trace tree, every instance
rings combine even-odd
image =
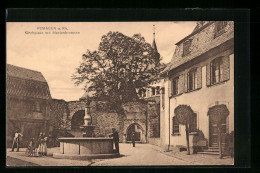
[[[152,47],[149,43],[146,43],[144,38],[140,34],[136,34],[131,37],[126,36],[119,32],[110,32],[102,37],[98,49],[94,51],[87,50],[85,54],[83,54],[81,63],[72,77],[76,85],[83,83],[85,84],[85,90],[90,92],[95,91],[95,97],[99,97],[106,98],[113,108],[118,108],[122,102],[134,100],[138,99],[136,89],[140,89],[147,86],[149,83],[157,78],[160,70],[160,55]]]
[[[229,114],[229,111],[227,107],[225,106],[227,105],[222,104],[220,105],[216,105],[210,108],[208,112],[208,115],[211,116],[212,121],[216,123],[217,124],[218,132],[218,137],[219,153],[219,158],[222,158],[222,147],[221,142],[222,144],[221,140],[222,142],[221,135],[222,137],[221,132],[221,123],[226,119]]]
[[[194,115],[194,113],[190,106],[186,105],[180,105],[175,108],[174,113],[176,117],[176,119],[180,124],[185,125],[186,136],[187,146],[187,155],[190,155],[189,140],[189,123],[190,125]]]
[[[51,113],[50,119],[51,117],[50,125],[55,129],[65,129],[69,127],[69,123],[67,119],[68,118],[64,116],[66,115],[67,116],[69,112],[67,108],[66,102],[63,100],[59,100],[53,99],[51,103],[50,104],[50,115]]]

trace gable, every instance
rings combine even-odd
[[[196,33],[195,34],[193,33],[181,40],[176,47],[175,50],[174,54],[171,61],[167,66],[161,73],[162,74],[172,70],[177,67],[197,57],[214,48],[220,45],[225,42],[234,38],[234,22],[230,21],[228,23],[227,21],[227,26],[225,27],[225,31],[220,35],[215,36],[215,26],[216,22],[212,22],[207,25],[207,27],[203,28]],[[183,53],[183,46],[186,40],[188,40],[188,38],[191,42],[189,52],[189,54],[185,55]]]

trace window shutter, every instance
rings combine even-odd
[[[223,62],[222,66],[223,70],[223,75],[221,77],[221,81],[225,81],[230,79],[230,60],[229,56],[226,56],[222,58]]]
[[[184,77],[184,92],[187,92],[188,84],[188,79],[187,75],[189,74],[185,74],[183,75]]]
[[[179,94],[180,94],[184,92],[184,74],[183,74],[179,76],[178,89],[179,87]]]
[[[197,70],[197,89],[201,88],[202,86],[202,67],[198,67]]]
[[[175,130],[174,127],[174,117],[172,117],[172,133],[173,135]]]
[[[186,79],[185,80],[186,84],[185,89],[186,87],[186,91],[190,91],[190,86],[188,85],[190,85],[189,81],[190,77],[189,75],[190,75],[189,71],[186,75]]]
[[[168,91],[169,95],[167,96],[171,97],[172,95],[172,80],[173,79],[169,78],[168,87]]]
[[[207,63],[206,70],[206,85],[209,86],[210,86],[211,82],[211,63],[209,63],[208,65]]]

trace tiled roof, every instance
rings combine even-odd
[[[192,51],[187,55],[183,57],[181,54],[182,53],[176,54],[176,51],[182,52],[181,49],[181,44],[176,46],[175,51],[175,53],[171,61],[161,73],[160,72],[161,75],[174,69],[180,66],[185,63],[190,61],[199,56],[200,56],[206,52],[220,45],[225,42],[234,38],[234,30],[231,30],[224,33],[216,38],[212,38],[209,40],[200,44],[198,43]],[[193,36],[194,38],[198,38],[197,33],[193,33],[191,34],[180,41],[179,42],[179,43],[185,40],[186,39],[190,38]],[[210,24],[206,26],[210,26],[211,22]],[[199,31],[195,31],[197,32],[201,31],[200,29]],[[214,35],[213,32],[212,35]]]
[[[11,96],[26,97],[44,99],[51,99],[51,97],[48,85],[45,79],[41,73],[39,72],[11,65],[7,65],[7,72],[6,89],[7,95]]]
[[[15,66],[13,65],[7,64],[6,67],[6,71],[8,76],[11,76],[23,79],[28,79],[42,82],[46,82],[46,81],[41,72],[36,71],[20,67]]]

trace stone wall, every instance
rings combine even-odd
[[[112,132],[112,128],[115,128],[119,133],[120,142],[126,142],[127,130],[131,125],[136,124],[140,128],[141,132],[141,142],[149,142],[148,138],[153,137],[159,137],[159,124],[160,120],[159,115],[159,108],[158,104],[154,101],[141,101],[125,103],[122,105],[124,111],[122,114],[118,114],[115,110],[111,110],[106,102],[94,100],[90,105],[90,113],[92,117],[92,124],[95,126],[94,133],[96,137],[104,137],[104,136],[108,137]],[[66,115],[64,120],[68,125],[66,129],[70,130],[71,122],[73,117],[76,112],[84,110],[86,105],[86,101],[75,101],[67,102],[59,100],[54,100],[53,102],[59,110],[60,114]],[[58,117],[52,111],[52,118],[60,118]],[[51,121],[57,121],[56,119]]]
[[[148,106],[147,111],[148,111],[149,123],[148,121],[149,125],[149,137],[151,138],[156,137],[156,138],[160,137],[160,104],[159,104],[155,102],[149,102],[147,106]]]
[[[70,122],[68,118],[69,116],[70,111],[69,110],[68,103],[66,101],[58,99],[52,99],[50,106],[50,120],[51,130],[56,129],[70,129]]]

